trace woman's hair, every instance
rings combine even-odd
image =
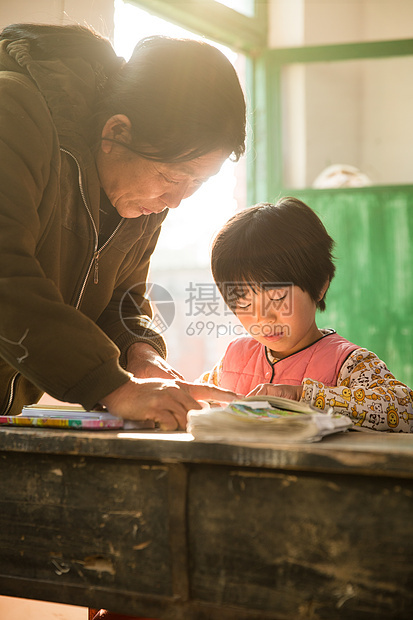
[[[144,157],[165,162],[189,160],[222,148],[237,161],[245,151],[245,100],[235,69],[227,58],[217,48],[202,41],[155,36],[144,38],[137,45],[128,63],[116,56],[110,42],[89,28],[75,25],[59,26],[40,24],[15,24],[4,29],[0,35],[0,39],[16,40],[25,39],[30,41],[30,52],[33,58],[39,60],[58,58],[79,57],[83,58],[105,74],[107,79],[97,105],[96,116],[100,133],[106,121],[113,115],[124,114],[130,119],[132,127],[132,142],[126,146]]]
[[[287,197],[279,200],[277,204],[261,203],[238,213],[229,220],[218,233],[212,244],[211,265],[214,279],[226,303],[234,310],[237,299],[245,294],[246,287],[264,290],[277,286],[296,285],[309,294],[320,310],[325,310],[325,300],[319,298],[325,283],[332,280],[335,270],[332,258],[333,240],[328,234],[320,219],[306,204],[295,198]]]
[[[187,39],[176,39],[160,36],[153,36],[141,40],[136,46],[129,62],[108,81],[102,100],[101,111],[105,120],[116,114],[125,114],[132,123],[132,146],[141,156],[166,162],[189,160],[222,148],[238,160],[245,150],[245,101],[235,69],[227,58],[216,48],[202,41]]]

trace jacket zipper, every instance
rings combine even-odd
[[[123,219],[119,222],[117,226],[110,236],[101,248],[98,248],[98,243],[99,235],[92,215],[86,199],[83,187],[81,170],[80,165],[76,157],[69,151],[61,147],[60,150],[73,158],[78,168],[78,183],[83,202],[92,224],[94,235],[94,240],[93,255],[85,275],[75,306],[76,310],[79,308],[90,273],[94,266],[94,276],[93,278],[94,284],[98,284],[99,272],[98,274],[99,264],[99,257],[101,252],[113,238],[119,229],[123,222]]]
[[[14,390],[16,381],[20,373],[16,372],[12,377],[10,385],[10,392],[8,401],[4,413],[1,415],[7,415],[11,407],[14,396]]]
[[[101,252],[103,251],[113,238],[119,229],[123,222],[123,218],[118,224],[110,236],[103,245],[99,249],[95,251],[94,256],[92,260],[94,263],[94,284],[98,284],[98,279],[99,275],[98,271],[99,267],[99,257]]]

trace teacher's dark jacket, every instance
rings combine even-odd
[[[124,369],[126,349],[136,341],[148,341],[161,355],[165,355],[164,341],[148,328],[151,314],[150,306],[143,298],[150,257],[154,249],[165,213],[121,220],[118,228],[102,248],[98,244],[100,196],[101,192],[90,135],[96,95],[105,78],[105,68],[95,62],[91,64],[80,58],[68,58],[64,60],[35,60],[31,51],[32,43],[23,38],[15,41],[0,40],[0,414],[18,414],[24,404],[36,402],[44,391],[60,400],[78,403],[89,409],[106,395],[126,382],[129,376]]]

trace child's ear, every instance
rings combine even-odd
[[[324,297],[326,294],[330,284],[330,279],[327,279],[320,292],[319,296],[318,301],[321,301]]]

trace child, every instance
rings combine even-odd
[[[319,218],[306,204],[295,198],[283,198],[276,204],[259,204],[236,214],[221,229],[213,243],[211,261],[214,279],[225,301],[250,335],[238,338],[230,343],[223,357],[212,371],[203,376],[202,381],[247,395],[274,395],[308,403],[322,410],[332,407],[335,412],[348,415],[356,425],[376,430],[413,432],[413,392],[390,373],[385,364],[373,353],[341,337],[332,329],[318,329],[315,320],[316,309],[325,310],[325,297],[335,271],[331,253],[334,243]]]

